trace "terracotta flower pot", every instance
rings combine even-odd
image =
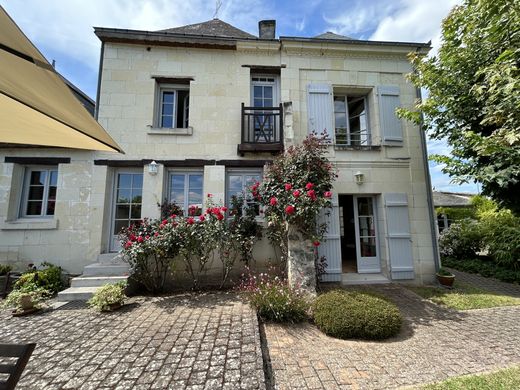
[[[27,294],[29,295],[24,295],[20,297],[20,306],[24,312],[32,309],[34,308],[34,303],[32,299],[31,295]]]
[[[455,275],[443,275],[437,274],[437,279],[441,285],[448,287],[452,287],[454,283],[455,277]]]

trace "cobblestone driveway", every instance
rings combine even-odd
[[[265,389],[257,319],[252,310],[237,299],[234,294],[218,294],[186,295],[158,298],[141,298],[114,313],[100,314],[90,310],[80,303],[71,303],[47,313],[21,318],[12,318],[5,310],[0,312],[0,342],[37,342],[37,347],[17,388],[42,390],[63,389],[256,389]]]
[[[406,319],[401,335],[385,342],[346,341],[330,338],[321,333],[313,325],[283,326],[267,323],[265,329],[274,375],[275,389],[386,389],[441,380],[451,376],[474,373],[520,363],[520,307],[507,307],[460,312],[440,307],[424,300],[405,288],[393,285],[373,287],[397,303]]]

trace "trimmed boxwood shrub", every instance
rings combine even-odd
[[[330,336],[342,339],[355,338],[375,340],[385,339],[394,336],[399,332],[402,322],[402,317],[397,307],[393,304],[381,298],[370,294],[358,292],[349,292],[342,290],[334,290],[321,295],[316,298],[314,305],[314,320],[319,329]]]

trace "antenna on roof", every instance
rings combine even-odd
[[[220,0],[216,0],[215,8],[215,12],[213,18],[214,19],[218,19],[218,14],[220,9],[222,5],[222,1]]]

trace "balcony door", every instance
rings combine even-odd
[[[253,139],[255,143],[272,143],[279,138],[277,133],[279,130],[277,115],[273,115],[273,108],[279,106],[279,95],[278,76],[274,75],[253,75],[251,79],[251,105],[254,109],[253,119],[249,129],[249,139]],[[267,108],[264,110],[261,108]]]

